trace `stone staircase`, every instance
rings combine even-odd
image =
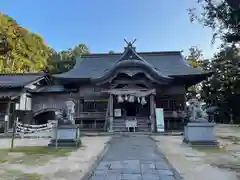
[[[137,124],[138,122],[137,127],[137,132],[150,132],[150,127],[148,125],[148,119],[145,118],[147,117],[143,118],[137,118]]]
[[[120,118],[122,119],[114,119],[113,122],[113,131],[116,132],[127,132],[127,128],[125,126],[125,119],[124,119]],[[136,132],[148,132],[150,131],[150,127],[148,127],[148,120],[145,118],[137,118],[137,125]]]
[[[127,132],[127,128],[125,126],[125,120],[121,118],[122,119],[114,119],[113,122],[113,132]]]

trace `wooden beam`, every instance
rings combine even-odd
[[[146,96],[151,94],[155,94],[156,92],[156,90],[154,89],[149,89],[151,90],[147,89],[109,89],[111,90],[107,90],[103,91],[106,92],[110,94],[117,95],[132,95],[142,97],[142,96]]]

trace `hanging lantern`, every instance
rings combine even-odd
[[[147,103],[145,97],[142,97],[141,102],[142,105],[145,105]]]
[[[122,103],[124,101],[121,95],[118,95],[117,101],[119,102],[117,103]]]

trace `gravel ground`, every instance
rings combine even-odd
[[[177,170],[185,180],[210,180],[214,179],[221,180],[240,180],[240,142],[233,142],[232,138],[240,137],[240,128],[238,127],[226,125],[216,125],[216,134],[220,143],[226,150],[222,152],[209,153],[196,150],[182,143],[182,136],[155,136],[153,137],[157,142],[159,148],[168,159],[169,161]]]
[[[240,134],[240,128],[235,126],[223,125],[217,125],[216,132],[220,144],[228,151],[219,153],[209,153],[196,150],[182,143],[182,136],[152,136],[157,142],[158,147],[162,153],[166,156],[169,161],[185,180],[210,180],[214,179],[221,180],[240,180],[240,140],[239,142]],[[0,175],[3,171],[10,172],[38,173],[37,174],[43,175],[45,180],[79,180],[83,175],[89,171],[89,169],[94,163],[100,153],[104,148],[111,137],[105,136],[82,137],[83,147],[75,152],[72,152],[69,156],[56,158],[44,165],[29,166],[22,164],[9,164],[5,163],[0,165]],[[48,144],[49,139],[16,139],[14,144],[17,146],[44,146]],[[2,138],[0,141],[0,148],[9,148],[11,143],[11,139],[6,139]]]
[[[17,138],[14,140],[14,144],[15,148],[17,146],[47,146],[49,141],[51,140],[47,138],[43,138],[35,139],[37,138],[30,139],[27,138],[23,139],[25,138],[21,139]],[[9,138],[1,138],[0,141],[0,147],[1,149],[6,148],[10,148],[11,146],[11,139]]]
[[[29,166],[22,164],[9,164],[7,163],[0,165],[0,170],[11,171],[21,171],[25,173],[36,173],[42,175],[43,179],[60,180],[78,180],[82,178],[84,174],[88,172],[90,167],[91,167],[97,158],[98,155],[102,152],[104,148],[107,144],[111,137],[105,136],[99,136],[97,137],[83,137],[82,139],[83,147],[79,148],[77,151],[73,152],[68,156],[56,158],[44,165],[33,166]],[[46,139],[41,139],[35,140],[26,139],[22,140],[18,139],[16,141],[16,145],[20,146],[21,145],[27,146],[46,145],[49,141]],[[1,139],[1,144],[0,144],[2,148],[8,148],[10,143],[8,139]]]
[[[156,136],[154,137],[153,137],[157,142],[158,140],[157,144],[159,148],[163,153],[169,161],[185,180],[211,180],[215,179],[220,180],[238,180],[237,177],[237,173],[232,171],[229,171],[225,169],[219,169],[221,168],[211,166],[209,163],[205,162],[205,158],[209,155],[202,152],[195,150],[188,146],[181,143],[182,141],[182,137],[178,137],[162,136]]]

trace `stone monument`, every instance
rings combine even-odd
[[[184,137],[183,142],[188,143],[195,145],[211,145],[215,146],[217,145],[217,141],[215,135],[215,123],[213,122],[209,122],[208,119],[208,114],[204,111],[202,109],[200,105],[200,102],[196,99],[190,99],[190,104],[188,108],[188,113],[189,121],[184,127]]]
[[[56,126],[54,127],[52,132],[53,132],[52,138],[48,146],[53,147],[79,147],[81,144],[80,137],[80,133],[79,129],[69,118],[68,109],[66,108],[64,108],[59,111],[57,111],[55,112],[56,118]]]

